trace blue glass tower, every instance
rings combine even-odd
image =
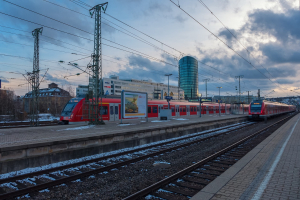
[[[198,61],[194,58],[190,56],[185,56],[179,60],[179,84],[180,88],[184,90],[185,98],[186,99],[197,98],[198,96]]]

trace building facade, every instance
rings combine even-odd
[[[50,113],[55,115],[59,115],[66,104],[72,97],[69,92],[61,88],[59,88],[57,84],[53,83],[52,83],[48,85],[48,88],[44,88],[39,90],[39,113]],[[29,93],[26,93],[23,99],[23,103],[24,111],[28,113],[30,113],[30,107],[32,103],[32,92],[27,92]]]
[[[259,98],[252,96],[254,95],[241,95],[240,97],[238,96],[221,96],[215,95],[213,98],[214,103],[217,100],[222,100],[223,103],[240,103],[238,102],[245,104],[247,104],[254,100],[258,99]],[[262,97],[261,99],[263,99]]]
[[[179,60],[179,87],[183,89],[184,91],[185,99],[190,99],[199,97],[198,96],[198,61],[194,58],[190,56],[185,56]]]
[[[121,96],[122,89],[123,90],[133,91],[140,92],[145,92],[148,94],[148,98],[151,99],[164,99],[164,97],[168,95],[168,85],[165,84],[152,82],[151,80],[145,80],[125,79],[121,79],[120,80],[118,76],[113,75],[108,78],[103,78],[103,94],[106,96]],[[173,97],[173,99],[177,100],[180,99],[184,99],[184,92],[182,89],[175,86],[169,86],[169,95]],[[87,93],[88,89],[88,86],[84,86],[80,85],[76,88],[76,96],[84,98]]]

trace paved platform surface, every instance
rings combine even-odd
[[[300,199],[300,121],[299,123],[300,113],[286,123],[234,165],[208,185],[190,200],[226,200],[237,199],[244,200],[273,199],[271,200],[282,199]]]
[[[145,129],[154,128],[165,127],[182,124],[187,124],[199,122],[206,122],[224,119],[227,119],[248,116],[246,115],[204,115],[200,118],[194,115],[192,116],[187,116],[175,117],[168,121],[161,121],[156,118],[151,118],[147,123],[145,119],[139,119],[123,120],[123,124],[120,124],[120,121],[110,122],[106,122],[105,121],[106,125],[92,126],[87,125],[87,123],[82,122],[78,124],[72,125],[47,126],[41,127],[11,128],[13,129],[0,129],[0,148],[34,144],[48,142],[70,139],[83,138],[90,136],[106,135],[128,131],[145,130]]]

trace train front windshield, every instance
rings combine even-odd
[[[251,112],[260,112],[261,110],[262,105],[260,104],[251,104]]]
[[[70,116],[73,110],[77,103],[73,102],[69,102],[65,107],[62,112],[61,116]]]

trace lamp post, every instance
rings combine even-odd
[[[169,95],[169,77],[173,74],[166,74],[164,75],[168,77],[168,97]],[[170,105],[169,101],[171,100],[167,99],[168,103],[168,109],[170,109]]]
[[[223,87],[217,87],[219,90],[219,117],[221,115],[220,112],[220,100],[221,102],[220,97],[220,89]]]
[[[179,90],[180,86],[180,78],[179,77],[175,77],[178,78],[178,100],[180,100],[179,96],[180,96]]]

